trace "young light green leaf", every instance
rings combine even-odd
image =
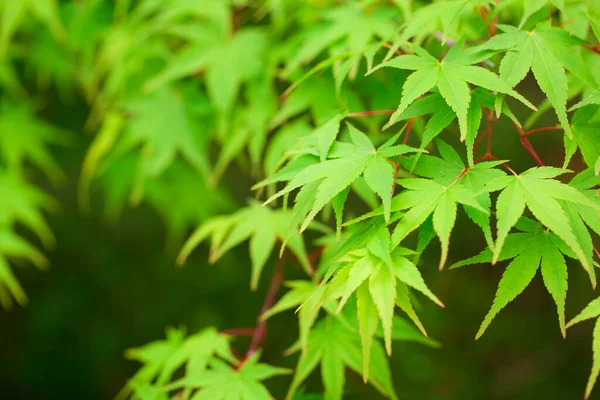
[[[392,332],[394,311],[396,292],[396,280],[389,266],[385,263],[380,265],[376,272],[370,276],[369,285],[369,290],[378,313],[383,327],[386,351],[389,357],[392,351]]]

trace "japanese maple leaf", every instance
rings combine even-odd
[[[10,1],[0,3],[0,13],[2,16],[2,28],[0,31],[0,55],[4,55],[12,37],[18,29],[27,15],[30,14],[45,25],[57,39],[65,39],[65,31],[60,19],[59,4],[58,0],[22,0],[20,1]]]
[[[334,400],[342,400],[346,366],[360,374],[363,370],[363,364],[361,360],[361,341],[353,330],[335,318],[327,317],[319,322],[311,331],[308,337],[308,347],[301,353],[293,380],[285,400],[291,400],[301,384],[320,363],[321,365],[321,373],[325,390],[326,398]],[[374,374],[370,381],[373,386],[384,395],[393,399],[397,398],[394,391],[389,365],[382,347],[377,341],[373,344],[372,357],[369,364]],[[289,351],[296,351],[301,349],[297,343]]]
[[[392,233],[392,244],[397,245],[412,232],[424,223],[430,215],[433,215],[433,226],[442,246],[442,251],[439,268],[443,268],[447,258],[449,245],[450,235],[456,220],[458,203],[468,206],[476,212],[469,213],[485,231],[489,221],[489,201],[475,189],[480,188],[481,180],[487,177],[499,176],[494,172],[484,172],[496,164],[483,164],[479,167],[474,168],[473,178],[466,179],[468,187],[458,181],[469,173],[470,169],[460,168],[460,164],[451,165],[449,170],[445,170],[444,161],[436,158],[426,158],[420,173],[424,176],[431,176],[444,177],[446,173],[458,172],[452,181],[443,178],[440,182],[431,179],[417,178],[400,179],[396,182],[406,189],[392,198],[390,208],[391,213],[403,212],[394,219],[398,221]],[[378,209],[346,223],[346,226],[381,214],[381,210]]]
[[[302,64],[310,61],[336,42],[341,42],[341,51],[346,51],[352,53],[362,52],[377,39],[386,41],[395,35],[396,31],[393,20],[399,13],[398,8],[388,7],[378,7],[371,11],[365,10],[365,5],[357,2],[351,2],[327,10],[320,14],[324,22],[298,35],[297,39],[301,39],[301,44],[300,48],[294,47],[294,55],[287,63],[284,72],[286,76],[295,70]]]
[[[515,91],[504,81],[487,69],[474,65],[481,61],[482,56],[467,50],[461,50],[461,46],[457,43],[442,60],[438,60],[419,46],[413,45],[415,54],[409,54],[396,57],[376,67],[371,72],[384,67],[390,67],[415,71],[409,76],[404,84],[401,101],[397,110],[391,117],[388,124],[394,123],[410,104],[436,86],[448,105],[455,113],[459,122],[461,140],[465,140],[468,130],[468,112],[471,99],[471,94],[468,83],[491,90],[507,94],[519,100],[532,109],[537,110],[531,103]]]
[[[592,350],[593,352],[593,363],[590,375],[586,386],[585,397],[586,400],[589,398],[600,373],[600,317],[600,298],[597,298],[589,303],[582,311],[567,324],[567,328],[568,328],[580,322],[594,318],[596,318],[593,334]]]
[[[263,67],[264,52],[267,46],[267,35],[262,31],[251,28],[243,28],[230,38],[226,34],[204,37],[193,40],[170,61],[164,70],[146,85],[147,89],[151,90],[159,88],[172,81],[192,75],[201,71],[205,71],[205,82],[210,99],[216,110],[223,114],[228,114],[233,106],[241,85],[259,73]]]
[[[341,310],[351,297],[357,297],[357,316],[363,348],[363,376],[366,381],[369,375],[370,350],[377,327],[381,320],[386,351],[390,356],[393,331],[394,310],[397,304],[407,314],[425,335],[425,331],[413,308],[409,295],[409,288],[419,291],[443,308],[442,303],[427,287],[418,269],[406,256],[414,254],[413,251],[400,247],[392,249],[389,231],[385,225],[381,224],[375,227],[366,243],[366,248],[351,251],[338,260],[342,265],[335,272],[332,278],[321,285],[324,291],[319,304],[336,299],[340,299],[336,312]]]
[[[203,241],[211,237],[211,248],[209,261],[213,263],[220,259],[224,254],[239,244],[249,239],[250,260],[252,265],[251,288],[256,289],[262,270],[273,250],[278,239],[284,242],[298,258],[305,271],[310,274],[311,268],[302,237],[295,228],[293,216],[290,211],[278,210],[262,207],[254,201],[250,206],[242,209],[233,214],[213,218],[200,225],[183,246],[178,259],[178,264],[183,264],[191,252]]]
[[[128,349],[125,354],[128,359],[140,361],[143,365],[130,381],[140,386],[140,384],[151,384],[162,386],[171,380],[175,371],[185,365],[186,375],[199,373],[205,370],[213,357],[217,356],[232,362],[236,361],[229,347],[230,339],[213,328],[209,328],[187,337],[183,331],[172,329],[168,330],[166,340],[160,340],[152,342],[140,347]]]
[[[579,109],[575,112],[572,118],[572,131],[573,135],[572,139],[565,138],[566,158],[566,164],[578,147],[584,160],[588,167],[598,169],[600,166],[599,162],[600,156],[600,107],[589,106]],[[597,95],[592,95],[585,100],[589,105],[593,102],[600,103],[600,90]]]
[[[564,209],[566,214],[573,229],[573,232],[589,264],[593,264],[593,258],[594,248],[590,229],[598,235],[600,235],[600,218],[597,207],[592,204],[600,205],[598,197],[598,185],[600,185],[600,178],[594,174],[594,170],[590,168],[573,177],[573,179],[568,184],[578,190],[588,199],[590,203],[584,203],[561,200],[560,203]],[[593,267],[591,273],[595,275]]]
[[[237,368],[217,358],[209,360],[209,368],[201,371],[193,371],[183,378],[167,386],[170,389],[183,389],[190,392],[194,391],[192,398],[196,399],[233,400],[272,400],[272,397],[262,381],[278,375],[289,374],[291,370],[257,362],[261,352],[257,352]]]
[[[14,275],[9,264],[9,260],[17,259],[29,261],[39,268],[44,268],[49,261],[32,245],[14,230],[17,224],[24,226],[36,235],[47,248],[54,244],[54,237],[46,221],[42,212],[55,209],[57,205],[51,198],[34,186],[29,184],[16,174],[0,170],[0,225],[0,304],[7,309],[12,306],[11,295],[19,305],[27,304],[27,297],[23,289]]]
[[[303,201],[305,218],[299,231],[304,230],[319,211],[337,195],[343,191],[362,175],[374,192],[382,199],[385,218],[389,220],[390,212],[390,203],[392,192],[394,176],[394,168],[387,158],[410,152],[419,151],[406,145],[395,145],[398,134],[376,149],[368,137],[349,123],[348,126],[352,143],[338,142],[331,146],[334,137],[329,136],[329,130],[323,135],[318,135],[317,142],[321,138],[325,141],[323,145],[318,145],[323,160],[323,155],[328,155],[329,159],[322,162],[310,165],[291,178],[286,186],[266,201],[265,205],[297,188],[305,187],[313,182],[320,182],[313,190],[301,192],[297,195],[312,193]],[[257,188],[267,183],[263,182],[254,187]],[[333,134],[337,134],[337,129],[332,129]]]
[[[123,106],[131,115],[131,119],[120,138],[116,142],[115,149],[111,157],[116,158],[140,145],[143,149],[133,195],[138,202],[142,198],[144,180],[157,177],[161,174],[180,156],[201,174],[207,176],[208,163],[205,151],[206,137],[202,132],[202,128],[191,111],[187,108],[183,98],[172,89],[164,88],[147,95],[134,98],[124,102]]]
[[[572,133],[566,112],[566,105],[568,93],[568,83],[565,68],[587,84],[597,89],[598,84],[589,71],[587,66],[572,47],[580,45],[583,41],[558,28],[553,28],[542,30],[523,31],[513,27],[502,25],[504,33],[497,35],[481,46],[486,49],[501,50],[508,50],[500,65],[500,77],[512,88],[524,79],[530,68],[540,88],[544,92],[555,111],[561,125],[568,137],[572,138]]]
[[[489,247],[493,249],[493,242],[490,221],[491,201],[490,196],[485,189],[486,183],[507,176],[504,172],[495,168],[501,162],[480,162],[468,168],[454,149],[442,141],[437,141],[438,149],[442,158],[426,155],[419,157],[417,161],[415,156],[405,157],[400,160],[401,164],[406,167],[412,167],[413,174],[430,179],[439,184],[446,186],[450,185],[454,182],[459,183],[466,191],[476,195],[475,199],[480,208],[464,203],[462,205],[469,218],[479,226],[483,232]]]
[[[551,167],[539,167],[528,170],[520,175],[507,176],[489,184],[490,190],[496,190],[503,189],[496,202],[497,229],[497,238],[493,255],[492,264],[498,260],[506,238],[510,230],[522,215],[526,206],[538,220],[566,243],[570,247],[589,275],[593,285],[595,286],[595,276],[589,259],[583,249],[580,241],[574,232],[574,227],[566,213],[564,208],[559,201],[563,200],[571,203],[584,205],[600,211],[600,206],[589,199],[576,188],[553,179],[550,179],[569,171]]]
[[[52,156],[50,146],[67,146],[72,139],[68,133],[44,121],[36,116],[28,104],[14,105],[4,101],[1,106],[3,110],[0,114],[0,154],[6,166],[13,170],[21,171],[30,163],[41,170],[45,174],[55,183],[62,182],[65,178],[64,174]]]
[[[558,236],[544,228],[541,224],[526,218],[522,217],[517,227],[521,232],[508,235],[498,259],[503,260],[513,258],[503,274],[492,307],[486,316],[477,334],[476,339],[482,336],[495,316],[527,287],[536,274],[537,270],[540,269],[545,286],[557,305],[559,324],[562,334],[566,337],[565,316],[565,301],[567,293],[567,267],[564,256],[576,259],[575,255],[571,250]],[[490,249],[486,249],[478,255],[455,264],[449,268],[456,268],[466,265],[492,262],[493,254]]]

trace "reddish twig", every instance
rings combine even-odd
[[[538,155],[534,148],[530,142],[527,137],[532,134],[540,132],[556,130],[560,129],[559,127],[555,126],[546,127],[534,129],[533,130],[525,131],[519,126],[513,122],[513,124],[517,130],[520,136],[520,140],[522,145],[531,155],[535,159],[539,166],[543,166],[544,164]]]
[[[558,126],[548,126],[550,127],[546,127],[534,129],[527,131],[523,131],[521,135],[522,136],[528,136],[535,133],[547,131],[559,130],[562,128]]]
[[[254,328],[229,328],[231,329],[227,329],[220,331],[220,333],[229,336],[237,337],[246,336],[250,336],[254,335],[256,329]]]
[[[394,175],[392,188],[391,193],[392,193],[392,197],[394,196],[396,185],[396,179],[397,179],[400,167],[400,164],[396,162],[390,161],[393,164],[394,168]]]
[[[319,259],[323,252],[325,248],[325,246],[321,246],[308,255],[308,259],[311,269],[311,277],[315,276],[317,271],[316,264],[317,259]]]
[[[406,128],[406,134],[403,140],[403,144],[407,144],[411,134],[414,122],[416,121],[417,117],[412,117],[408,122]]]
[[[283,280],[283,266],[287,257],[287,249],[286,249],[279,260],[275,269],[265,298],[259,315],[257,319],[257,325],[253,332],[251,343],[243,359],[240,364],[240,366],[252,356],[255,354],[263,340],[265,339],[267,330],[267,320],[262,318],[262,317],[273,305],[275,301],[277,293],[278,292]]]
[[[475,152],[483,138],[487,136],[487,142],[486,151],[485,155],[491,155],[492,133],[493,129],[493,125],[494,119],[492,110],[488,110],[483,106],[482,109],[486,115],[488,123],[487,126],[481,133],[474,144],[473,153]]]
[[[383,42],[383,46],[387,48],[391,49],[394,47],[389,43],[385,42],[384,44]],[[401,50],[397,49],[396,48],[395,53],[400,56],[404,55],[404,54]]]
[[[596,45],[593,46],[585,43],[581,45],[587,49],[598,55],[600,55],[600,46]]]
[[[348,117],[361,117],[375,115],[388,114],[392,114],[396,111],[394,110],[375,110],[371,111],[357,112],[347,114]]]
[[[491,37],[495,35],[497,31],[498,14],[497,16],[497,14],[493,17],[491,22],[486,24],[486,27],[488,31],[488,36]],[[483,7],[477,5],[477,9],[483,21],[486,22],[488,18],[489,14],[488,10]],[[499,0],[496,0],[496,7],[499,3]]]
[[[485,155],[479,158],[474,161],[475,164],[482,161],[487,160],[494,160],[498,161],[499,159],[493,155],[491,154],[485,154]],[[502,166],[506,168],[507,170],[513,174],[513,175],[518,176],[518,175],[508,164],[504,163],[502,163]]]
[[[539,166],[544,166],[543,162],[541,160],[533,147],[529,141],[526,136],[522,135],[520,138],[521,143],[523,146],[532,156],[535,159]]]
[[[470,167],[468,165],[455,180],[449,184],[448,188],[451,187],[458,182],[459,182],[462,177],[469,171]]]

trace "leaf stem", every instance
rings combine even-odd
[[[387,48],[391,49],[394,47],[389,43],[384,41],[383,46]],[[404,55],[404,54],[401,50],[397,49],[396,48],[395,53],[400,56]]]
[[[356,112],[347,114],[348,117],[361,117],[375,115],[387,114],[389,115],[393,114],[396,110],[372,110],[374,111],[370,111]]]
[[[540,132],[560,129],[555,126],[549,127],[539,128],[528,131],[524,131],[520,126],[513,122],[513,124],[517,130],[520,136],[520,140],[522,145],[531,155],[535,159],[539,166],[544,166],[544,164],[538,155],[533,146],[530,142],[527,137],[528,136],[535,133]]]
[[[278,261],[272,276],[270,285],[266,295],[259,315],[257,318],[257,325],[253,332],[251,343],[243,359],[240,364],[241,365],[256,353],[260,345],[265,340],[267,329],[267,320],[262,318],[262,315],[272,307],[275,301],[277,293],[283,281],[283,266],[287,258],[288,249],[286,249]]]
[[[534,129],[527,131],[522,132],[521,136],[528,136],[535,133],[547,131],[559,130],[562,129],[561,127],[557,126],[548,126],[550,127],[546,127]]]

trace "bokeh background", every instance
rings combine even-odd
[[[171,238],[159,213],[147,204],[126,208],[120,216],[110,221],[102,211],[102,192],[97,190],[91,211],[83,212],[76,201],[81,165],[93,137],[84,129],[91,109],[81,93],[67,99],[54,87],[41,91],[23,63],[16,65],[26,88],[45,100],[38,116],[73,133],[74,141],[66,148],[53,148],[53,154],[68,178],[63,185],[50,185],[41,174],[31,173],[31,181],[57,199],[62,207],[47,217],[56,238],[56,247],[47,252],[51,267],[43,272],[28,265],[15,270],[30,299],[27,307],[0,312],[0,397],[6,399],[112,399],[139,365],[125,359],[123,350],[162,338],[167,326],[185,326],[190,333],[211,325],[223,329],[254,326],[268,283],[263,277],[256,293],[249,290],[250,264],[246,245],[239,246],[214,265],[207,265],[208,247],[202,244],[182,269],[174,264],[182,238]],[[569,329],[567,340],[562,339],[558,326],[555,306],[538,275],[529,287],[497,317],[485,335],[477,342],[472,338],[490,306],[506,262],[496,266],[478,265],[437,273],[439,249],[435,240],[422,259],[422,269],[429,286],[447,305],[443,310],[424,303],[420,315],[431,337],[443,343],[439,350],[411,343],[395,343],[391,365],[396,389],[402,399],[581,399],[591,364],[591,321]],[[296,356],[283,357],[282,351],[295,341],[297,333],[296,322],[291,312],[272,319],[265,344],[264,360],[272,364],[293,367]],[[511,161],[511,166],[519,171],[536,165],[530,155],[520,146],[519,137],[507,121],[495,125],[495,154]],[[464,214],[460,214],[451,243],[449,264],[477,253],[486,245]],[[254,180],[235,164],[227,170],[219,186],[231,189],[221,200],[224,211],[246,203]],[[581,266],[569,260],[568,318],[577,314],[595,295]],[[564,154],[560,132],[548,132],[531,138],[542,159],[549,165],[561,166]],[[348,399],[376,399],[378,394],[362,384],[360,376],[348,372]],[[543,99],[531,75],[516,89],[536,104]],[[278,377],[267,382],[277,399],[282,398],[291,377]],[[400,91],[388,85],[388,91],[377,99],[395,109]],[[534,126],[548,126],[557,123],[552,113],[545,113]],[[317,375],[308,384],[309,392],[319,392],[319,380]],[[584,166],[577,157],[570,168],[580,171]],[[329,70],[311,79],[331,79]],[[202,197],[193,200],[199,209],[206,206]],[[273,256],[267,265],[265,277],[276,263]],[[527,111],[516,106],[517,116],[527,117]],[[236,343],[242,350],[248,342],[240,338]],[[366,206],[353,198],[356,211]],[[597,391],[591,398],[600,398]]]

